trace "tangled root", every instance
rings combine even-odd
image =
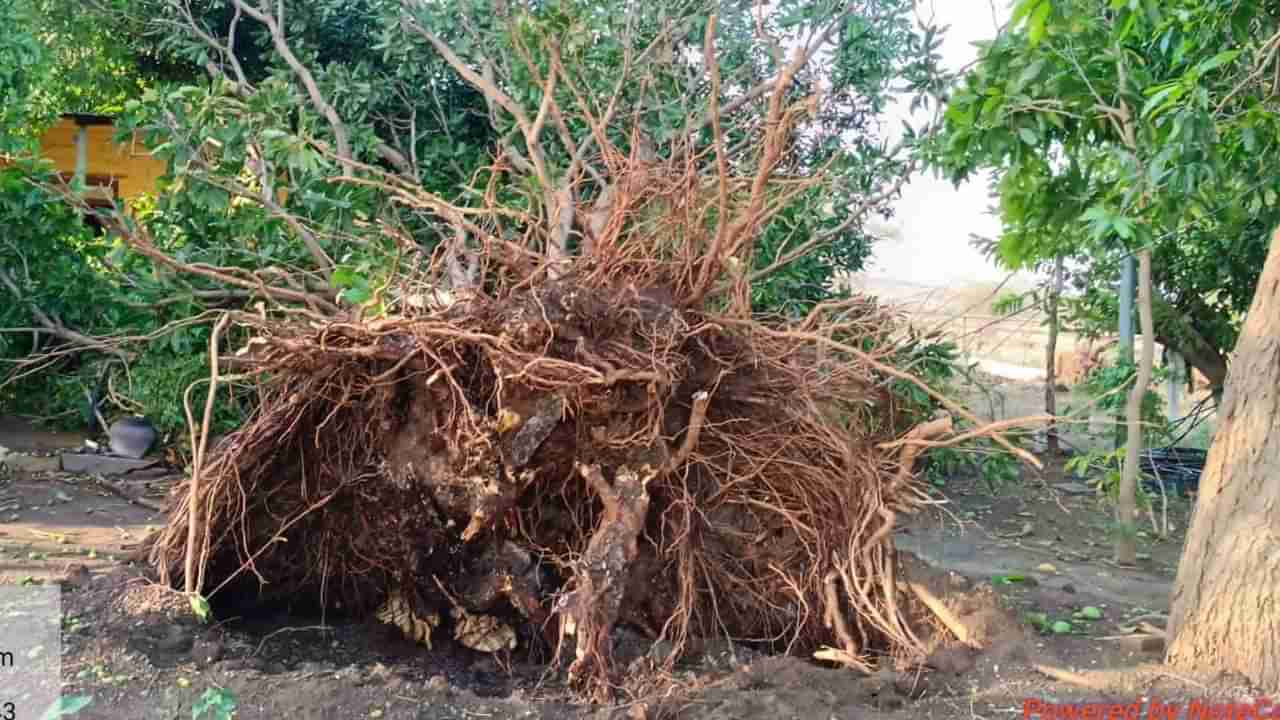
[[[692,639],[722,635],[795,653],[834,645],[845,664],[866,668],[871,652],[912,652],[919,644],[898,609],[890,532],[897,514],[915,509],[926,498],[909,473],[917,446],[884,447],[893,440],[945,433],[950,423],[904,428],[875,356],[838,350],[863,344],[891,354],[892,317],[866,300],[841,305],[842,321],[821,326],[830,343],[796,341],[786,327],[718,318],[661,301],[659,293],[578,280],[560,280],[500,298],[472,297],[438,312],[367,322],[336,322],[324,327],[260,327],[253,361],[264,380],[262,401],[252,420],[229,438],[206,466],[198,488],[200,556],[208,596],[234,594],[268,604],[312,602],[317,606],[370,614],[392,602],[417,636],[462,619],[488,615],[518,629],[523,644],[573,644],[572,676],[595,688],[607,687],[611,676],[609,632],[619,622],[674,643],[673,661]],[[168,583],[181,580],[190,515],[176,510],[152,544],[151,560]],[[189,485],[179,488],[174,508],[187,509]]]

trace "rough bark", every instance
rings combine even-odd
[[[1275,529],[1280,526],[1280,408],[1280,236],[1277,232],[1236,347],[1221,407],[1220,424],[1199,484],[1199,496],[1174,586],[1169,631],[1168,661],[1177,666],[1240,672],[1268,691],[1280,690],[1280,613],[1280,544]]]
[[[1196,326],[1189,314],[1175,307],[1157,293],[1153,297],[1153,308],[1158,324],[1157,339],[1161,344],[1178,352],[1186,361],[1188,365],[1199,371],[1209,382],[1216,395],[1220,393],[1226,381],[1228,369],[1227,358],[1205,339],[1204,335]]]
[[[637,471],[625,466],[618,469],[612,484],[606,479],[599,466],[579,466],[579,471],[603,502],[603,516],[589,543],[574,577],[575,589],[562,599],[564,611],[563,633],[575,635],[577,640],[575,659],[569,670],[571,680],[591,679],[599,669],[609,667],[612,657],[609,635],[618,617],[630,574],[631,564],[638,555],[637,539],[642,531],[649,504],[648,484],[659,472],[647,465]]]
[[[1064,266],[1063,256],[1059,255],[1055,260],[1051,285],[1047,301],[1048,327],[1048,337],[1046,351],[1045,411],[1049,417],[1056,416],[1056,387],[1057,383],[1056,350],[1059,331],[1059,315],[1058,311],[1059,301],[1063,286]],[[1056,421],[1050,420],[1048,424],[1046,441],[1048,453],[1052,456],[1060,453],[1060,443]]]
[[[1201,346],[1195,343],[1184,343],[1171,339],[1161,343],[1179,353],[1186,361],[1188,365],[1201,373],[1208,382],[1211,390],[1216,396],[1220,395],[1228,374],[1227,358],[1212,348]]]
[[[1115,561],[1120,564],[1132,564],[1136,562],[1136,539],[1134,524],[1139,459],[1142,447],[1141,404],[1151,380],[1154,357],[1154,346],[1151,292],[1151,254],[1149,248],[1139,252],[1139,284],[1138,295],[1140,321],[1143,341],[1136,381],[1128,396],[1126,415],[1127,435],[1125,456],[1117,506],[1117,532],[1115,550]]]

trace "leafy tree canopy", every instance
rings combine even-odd
[[[1228,0],[1110,0],[1019,0],[1009,25],[982,47],[980,59],[952,96],[932,159],[945,175],[959,182],[982,170],[994,171],[1003,227],[997,255],[1010,267],[1034,266],[1060,254],[1082,261],[1086,271],[1078,277],[1081,315],[1100,329],[1114,327],[1118,266],[1126,255],[1144,246],[1153,249],[1156,333],[1160,341],[1180,351],[1218,385],[1226,377],[1225,353],[1232,347],[1266,252],[1266,230],[1280,221],[1280,179],[1269,160],[1280,140],[1280,121],[1274,111],[1277,88],[1277,9],[1269,3]]]
[[[263,281],[294,289],[270,299],[359,305],[378,313],[388,281],[414,256],[448,264],[455,286],[484,280],[477,260],[483,227],[461,238],[443,216],[496,202],[514,215],[560,219],[560,233],[544,238],[507,237],[551,258],[584,251],[603,229],[592,225],[600,210],[623,192],[616,170],[636,159],[727,168],[764,167],[779,178],[823,179],[790,193],[785,180],[764,194],[728,187],[732,202],[761,198],[769,218],[750,256],[737,259],[757,310],[797,314],[830,295],[836,272],[858,269],[871,248],[864,221],[882,215],[915,167],[916,132],[890,146],[878,120],[894,92],[907,92],[924,104],[948,82],[938,68],[938,32],[917,22],[911,0],[786,0],[766,7],[741,2],[553,3],[393,0],[257,3],[250,0],[103,0],[58,16],[56,0],[6,8],[15,17],[23,7],[23,45],[0,60],[0,92],[41,98],[44,115],[74,109],[116,113],[121,135],[139,132],[169,168],[157,195],[116,216],[119,232],[146,242],[100,239],[114,276],[92,304],[82,329],[147,337],[210,308],[241,306],[259,299]],[[773,148],[761,145],[775,116],[794,126],[796,142]],[[198,359],[202,335],[180,335],[183,349]],[[218,269],[204,275],[172,272],[172,262]],[[21,260],[0,250],[0,266],[12,270]],[[6,120],[4,136],[17,137],[23,123]],[[32,288],[22,288],[28,309],[39,299]],[[139,307],[174,309],[166,312],[132,313]],[[424,193],[440,202],[414,204]]]

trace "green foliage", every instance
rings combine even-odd
[[[29,135],[21,136],[16,132],[30,123],[32,118],[30,98],[44,81],[47,70],[47,52],[35,35],[35,27],[28,3],[17,0],[0,0],[0,26],[5,28],[4,42],[0,44],[0,154],[13,152],[31,140]]]
[[[1120,417],[1124,415],[1129,393],[1137,377],[1137,367],[1132,359],[1121,358],[1119,362],[1097,368],[1081,386],[1093,406],[1109,416]],[[1144,445],[1150,446],[1168,438],[1168,427],[1163,398],[1155,391],[1148,389],[1144,393],[1140,409],[1140,419],[1144,433]],[[1153,384],[1167,379],[1167,369],[1160,368],[1153,371]]]
[[[1126,448],[1122,447],[1112,450],[1094,450],[1074,456],[1064,466],[1065,470],[1093,487],[1099,496],[1114,504],[1118,499]],[[1147,488],[1147,482],[1152,476],[1139,470],[1135,497],[1138,508],[1149,508],[1155,498]]]
[[[108,373],[116,393],[130,404],[119,409],[146,413],[163,432],[185,428],[181,399],[186,386],[208,375],[208,325],[167,325],[184,317],[199,305],[181,296],[193,288],[154,280],[148,263],[129,250],[119,238],[95,234],[67,204],[44,188],[50,171],[41,163],[20,162],[0,169],[0,225],[9,229],[0,243],[0,327],[11,329],[0,333],[0,358],[15,369],[0,375],[0,405],[9,411],[45,417],[60,416],[63,427],[86,420],[78,411]],[[71,357],[53,362],[43,375],[24,375],[29,368],[15,363],[67,345],[68,339],[58,337],[41,319],[41,314],[59,327],[89,336],[132,335],[151,338],[130,353],[127,372],[122,357],[110,354],[86,360]],[[223,431],[238,422],[240,410],[236,403],[220,403],[214,426]]]
[[[908,337],[900,349],[897,362],[935,391],[944,394],[949,392],[958,374],[957,365],[961,360],[958,347],[955,342],[936,334],[920,336],[914,328],[910,328]],[[888,386],[901,404],[901,415],[911,424],[917,424],[930,418],[943,406],[915,383],[895,379]]]
[[[576,149],[593,132],[582,116],[566,113],[558,132],[544,132],[539,148],[530,148],[508,112],[495,112],[414,27],[426,27],[471,66],[491,68],[514,103],[536,114],[544,82],[533,74],[561,62],[576,87],[561,86],[555,97],[560,107],[575,108],[579,96],[608,98],[630,58],[665,35],[666,49],[645,61],[644,82],[622,88],[615,117],[638,118],[659,155],[668,154],[708,104],[706,78],[675,61],[678,55],[701,59],[710,6],[667,1],[619,8],[570,0],[505,8],[502,18],[488,2],[409,3],[369,0],[354,3],[330,0],[289,7],[288,43],[314,76],[316,88],[340,111],[357,159],[376,163],[389,148],[412,161],[412,178],[450,202],[466,205],[483,199],[469,188],[504,142],[521,155],[544,154],[552,180],[568,170]],[[280,221],[286,212],[314,229],[321,251],[352,265],[386,266],[394,260],[384,235],[373,243],[365,227],[376,216],[402,230],[427,251],[439,244],[439,222],[385,203],[385,197],[333,180],[337,162],[316,152],[310,141],[334,142],[333,127],[311,103],[309,92],[279,58],[266,32],[249,32],[243,24],[237,35],[236,67],[224,82],[157,88],[128,106],[126,128],[142,130],[172,164],[171,191],[160,199],[163,214],[190,222],[173,230],[189,238],[201,234],[202,249],[230,248],[253,236],[258,257],[242,261],[314,265],[294,226]],[[848,18],[834,39],[828,62],[803,67],[787,100],[798,101],[820,87],[830,109],[811,118],[784,160],[789,172],[804,176],[822,169],[829,178],[821,187],[791,199],[765,229],[753,263],[758,270],[824,231],[832,236],[819,249],[753,286],[753,308],[795,317],[832,294],[835,275],[860,268],[871,247],[856,210],[864,198],[904,173],[914,135],[900,148],[888,148],[878,136],[877,119],[895,89],[915,94],[917,104],[942,87],[936,31],[914,29],[911,1],[874,0]],[[717,60],[725,84],[755,85],[781,70],[780,61],[758,33],[799,41],[844,10],[842,2],[785,0],[758,19],[749,6],[718,5]],[[165,27],[155,48],[165,58],[199,64],[220,53],[195,34],[171,31],[186,24],[171,4],[152,0],[140,4]],[[278,209],[230,200],[227,178],[256,189],[262,186],[244,170],[255,152],[291,190]],[[537,211],[545,189],[504,179],[495,191],[513,209]],[[364,304],[376,282],[365,274],[342,274],[336,284],[353,304]],[[198,12],[198,19],[219,37],[231,27],[228,9],[215,5]],[[580,201],[589,202],[600,189],[584,184]],[[765,106],[751,103],[740,112],[759,117]],[[625,149],[631,140],[622,132],[611,139]],[[731,127],[731,145],[749,138]],[[702,127],[695,136],[708,143],[711,128]],[[237,71],[252,88],[246,98]]]
[[[232,720],[238,707],[238,701],[234,692],[226,688],[211,688],[206,690],[197,702],[192,706],[192,720]]]
[[[209,601],[203,596],[199,594],[193,594],[189,596],[189,602],[194,615],[203,623],[207,623],[211,616],[211,607]]]
[[[0,154],[17,154],[32,150],[40,133],[60,114],[69,112],[108,114],[121,111],[125,101],[141,92],[147,79],[163,71],[172,76],[173,69],[154,62],[154,56],[129,42],[140,35],[137,26],[127,21],[128,0],[119,0],[89,10],[74,0],[0,0],[0,26],[5,29],[4,42],[0,44]]]
[[[7,327],[29,327],[30,304],[58,316],[71,327],[91,326],[99,313],[88,280],[110,252],[109,243],[92,235],[76,213],[58,198],[39,188],[35,182],[48,177],[48,170],[37,164],[16,163],[0,169],[0,226],[7,230],[0,238],[0,281],[5,300],[0,306],[0,325]],[[27,334],[17,335],[0,333],[0,354],[7,354],[36,341]],[[21,301],[15,294],[9,283],[22,288]]]
[[[1280,25],[1277,8],[1259,1],[1191,0],[1098,3],[1087,0],[1020,0],[1007,30],[982,47],[980,60],[951,98],[944,131],[931,151],[937,168],[957,182],[985,169],[994,169],[1003,225],[998,257],[1010,267],[1034,266],[1060,254],[1083,262],[1074,309],[1104,332],[1114,329],[1114,282],[1120,261],[1135,247],[1152,247],[1157,336],[1164,344],[1222,358],[1232,347],[1268,247],[1270,229],[1280,222],[1280,179],[1268,159],[1280,144],[1280,117],[1268,109],[1275,56],[1263,51]]]
[[[986,439],[971,443],[969,448],[933,448],[926,454],[925,477],[932,484],[938,487],[944,487],[948,481],[963,475],[971,475],[981,478],[993,494],[997,494],[1005,487],[1017,481],[1020,476],[1019,461],[1009,453]]]
[[[551,212],[548,187],[581,172],[582,153],[595,131],[587,117],[615,99],[609,139],[625,152],[637,137],[663,158],[692,142],[701,162],[711,163],[710,88],[704,54],[710,12],[718,13],[714,40],[725,105],[744,88],[767,85],[787,61],[761,33],[785,45],[806,43],[829,24],[834,30],[820,57],[800,70],[784,101],[797,104],[821,90],[821,111],[799,117],[795,141],[778,161],[779,173],[824,181],[788,199],[765,228],[745,271],[759,271],[818,237],[820,246],[753,285],[752,304],[757,311],[796,317],[834,294],[837,274],[860,269],[871,247],[862,222],[886,210],[921,140],[910,127],[901,145],[887,146],[878,119],[895,93],[906,92],[919,107],[944,88],[936,28],[917,27],[912,0],[869,0],[854,7],[837,0],[781,0],[761,14],[752,5],[674,2],[600,4],[573,0],[539,3],[348,1],[288,2],[281,37],[272,38],[266,23],[225,4],[122,0],[70,9],[70,0],[39,0],[28,5],[0,5],[0,24],[12,16],[22,42],[0,53],[0,99],[22,98],[46,117],[69,110],[116,113],[119,137],[131,141],[135,133],[168,167],[157,193],[115,220],[177,262],[242,274],[269,269],[317,296],[376,315],[384,311],[383,289],[396,274],[417,269],[453,234],[437,214],[373,185],[371,167],[466,210],[491,201],[531,218]],[[46,195],[21,215],[32,241],[20,243],[26,260],[49,274],[24,279],[20,306],[0,306],[10,327],[30,327],[36,307],[52,309],[62,324],[86,335],[134,335],[128,357],[108,358],[114,390],[129,410],[143,410],[166,432],[183,426],[181,392],[207,373],[208,309],[237,308],[261,298],[252,291],[162,269],[111,235],[88,235]],[[8,385],[5,405],[44,415],[67,414],[97,382],[100,365],[59,363],[59,374]],[[760,98],[740,105],[725,131],[735,166],[755,162],[767,104]],[[551,114],[535,142],[518,130],[513,106],[534,118],[544,101],[545,74],[555,65],[565,68],[551,98],[564,111]],[[435,41],[448,46],[463,65],[488,73],[511,102],[492,103],[450,63]],[[604,191],[600,184],[582,175],[571,199],[585,209]],[[245,411],[237,402],[219,402],[216,428],[229,427]],[[34,348],[18,333],[0,351],[4,359],[26,358]],[[494,172],[495,163],[520,166],[536,155],[547,171]],[[0,268],[15,272],[23,260],[0,247]],[[358,172],[334,155],[346,144]],[[589,152],[587,161],[606,171],[604,160]],[[636,135],[621,128],[638,118]]]
[[[1006,292],[996,298],[992,305],[992,311],[998,315],[1010,315],[1021,311],[1026,307],[1028,299],[1027,295],[1023,293]]]
[[[8,229],[0,239],[0,323],[0,359],[14,361],[54,346],[58,341],[37,318],[35,308],[66,327],[89,330],[106,326],[117,316],[119,308],[108,308],[102,303],[105,286],[98,281],[111,247],[108,241],[94,237],[81,220],[64,202],[38,187],[35,182],[47,177],[48,170],[38,164],[16,163],[0,169],[0,226]],[[93,368],[65,366],[44,390],[29,385],[0,384],[0,404],[12,409],[36,412],[79,406],[94,375]]]
[[[1121,479],[1125,448],[1120,448],[1108,451],[1094,450],[1074,456],[1065,464],[1064,469],[1079,478],[1085,480],[1096,489],[1099,494],[1108,498],[1114,502],[1118,496]],[[1139,504],[1145,501],[1145,495],[1139,482],[1138,492]]]
[[[981,477],[994,494],[1003,486],[1017,480],[1020,475],[1017,458],[987,439],[980,439],[960,446],[929,449],[923,456],[926,479],[935,486],[944,487],[947,480],[968,473]],[[958,365],[962,360],[955,342],[935,335],[918,336],[913,329],[897,361],[936,392],[953,397]],[[895,380],[888,386],[901,406],[900,411],[906,422],[912,425],[925,421],[943,408],[940,402],[913,383]]]

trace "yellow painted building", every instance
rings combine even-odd
[[[128,144],[117,144],[114,139],[115,131],[110,117],[96,115],[66,114],[41,137],[41,155],[54,162],[57,170],[69,179],[78,173],[83,173],[87,185],[94,188],[93,195],[101,202],[132,199],[144,193],[154,193],[158,188],[158,181],[165,171],[165,163],[153,157],[137,136]]]

